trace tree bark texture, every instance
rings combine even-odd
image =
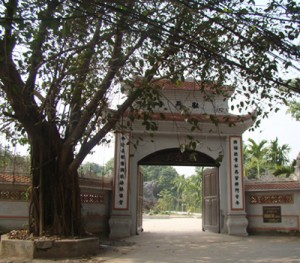
[[[59,152],[52,147],[50,142],[41,137],[30,138],[31,146],[32,174],[31,202],[30,207],[29,223],[30,232],[40,236],[45,235],[73,236],[77,236],[81,234],[81,229],[80,193],[78,181],[78,175],[77,171],[70,173],[68,170],[68,163],[72,161],[72,153],[64,153],[63,149]],[[64,163],[60,162],[60,156],[68,154],[68,162]]]

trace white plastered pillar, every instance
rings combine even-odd
[[[228,156],[229,160],[228,173],[228,211],[226,224],[228,230],[228,234],[232,235],[243,236],[248,236],[247,230],[248,222],[246,215],[245,206],[245,190],[244,186],[243,163],[243,155],[242,136],[228,136]]]
[[[115,154],[114,173],[113,188],[112,209],[111,216],[109,220],[110,232],[110,238],[120,238],[129,237],[131,234],[132,217],[130,211],[130,201],[129,203],[130,193],[130,145],[129,143],[131,134],[127,132],[116,132],[115,149]]]

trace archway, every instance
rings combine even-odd
[[[210,169],[204,170],[199,187],[202,193],[202,229],[214,232],[220,232],[220,223],[219,184],[218,171],[219,163],[214,159],[208,155],[199,151],[191,150],[181,151],[180,148],[169,148],[157,151],[150,154],[141,159],[138,163],[139,167],[142,166],[179,166],[210,167]],[[137,220],[136,224],[137,228],[137,233],[143,231],[143,211],[144,207],[143,202],[143,182],[144,182],[142,169],[139,168],[140,173],[138,178],[137,205],[136,216]]]

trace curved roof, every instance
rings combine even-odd
[[[207,114],[192,114],[189,116],[178,113],[152,113],[151,115],[151,119],[157,121],[161,120],[162,121],[180,121],[184,122],[189,118],[194,119],[201,122],[212,123],[225,123],[229,125],[232,124],[242,123],[248,121],[254,121],[256,115],[252,114],[242,115],[235,115],[231,114],[223,115],[215,114],[217,115]],[[141,117],[145,114],[143,112],[135,113],[126,112],[124,115],[126,117],[133,116],[137,117]]]
[[[218,94],[223,94],[224,96],[224,92],[229,93],[233,93],[234,89],[234,87],[226,85],[221,86],[220,84],[212,82],[204,82],[193,80],[187,79],[184,81],[174,81],[167,79],[152,79],[148,84],[153,87],[158,87],[162,89],[163,90],[174,90],[195,91],[203,91]],[[134,87],[138,88],[140,85],[144,84],[142,78],[137,78],[134,83]]]

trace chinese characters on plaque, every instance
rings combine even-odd
[[[126,133],[116,132],[116,141],[115,148],[116,152],[115,157],[116,158],[115,163],[114,186],[114,209],[128,209],[128,195],[129,173],[129,138],[130,134]]]
[[[241,137],[230,137],[230,171],[231,181],[231,208],[234,210],[243,210],[244,208],[244,203],[243,182],[243,172],[242,151],[242,146]]]
[[[249,197],[249,204],[293,204],[294,202],[294,198],[293,194],[276,194],[268,195],[264,194],[260,195],[256,194],[250,194]]]

